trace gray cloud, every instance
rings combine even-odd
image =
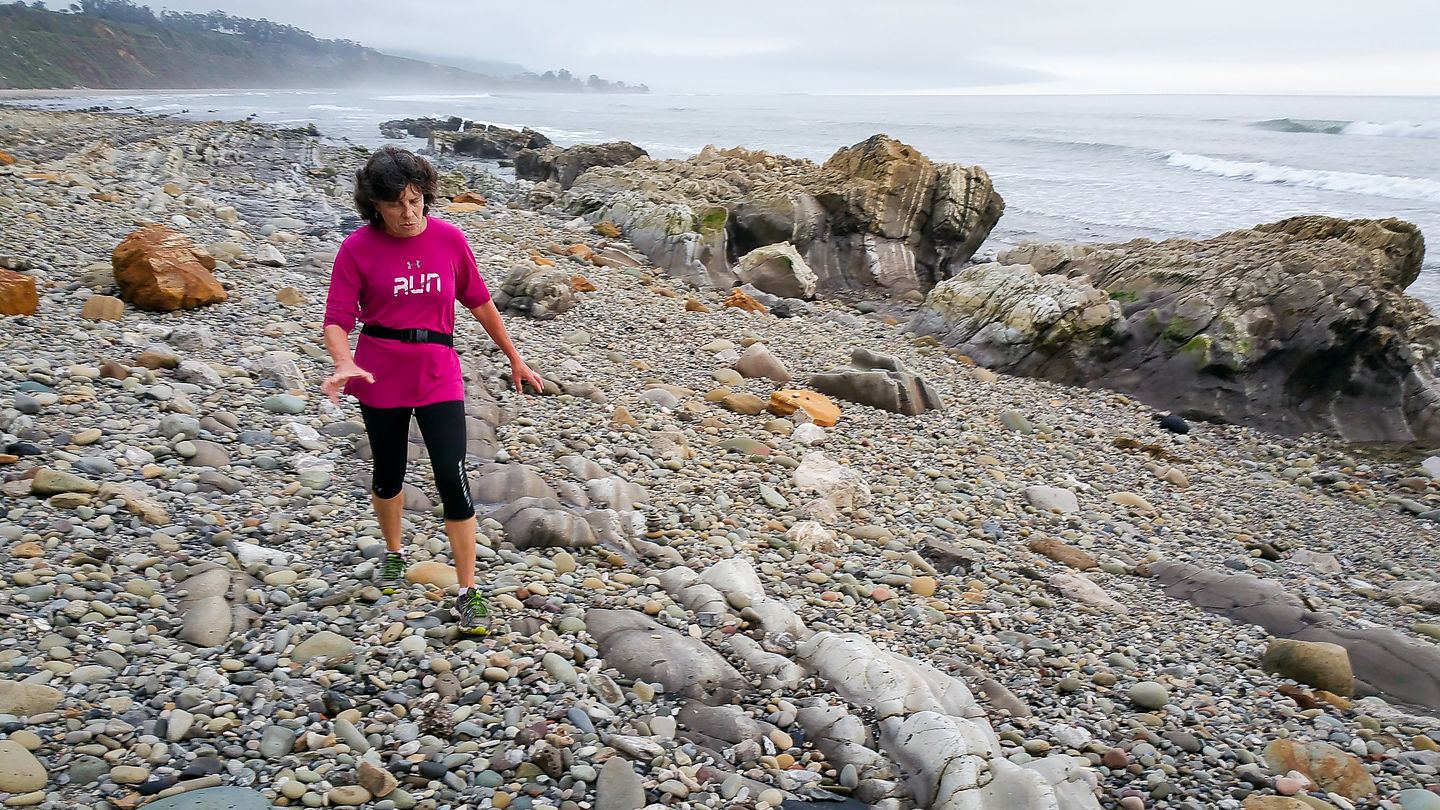
[[[390,0],[234,0],[224,3],[225,12],[295,25],[323,37],[347,38],[375,47],[515,62],[537,71],[562,68],[669,90],[718,91],[878,91],[1012,87],[1061,90],[1196,90],[1208,81],[1224,91],[1352,92],[1374,84],[1372,92],[1440,92],[1440,5],[1421,0],[1297,0],[1209,0],[1203,3],[1172,3],[1149,0],[1012,0],[986,3],[897,0],[884,4],[854,0],[738,0],[722,5],[645,0],[614,4],[552,0],[542,4],[477,4],[440,0],[413,0],[403,5]],[[173,11],[209,11],[217,0],[164,0]]]

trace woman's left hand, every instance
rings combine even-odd
[[[516,388],[517,393],[524,394],[524,384],[528,382],[537,393],[544,390],[544,382],[540,375],[534,371],[520,358],[517,356],[511,359],[511,376]]]

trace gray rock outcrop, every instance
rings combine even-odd
[[[1396,220],[1345,220],[1308,215],[1208,239],[1135,240],[1121,245],[1024,245],[1002,255],[999,262],[971,267],[934,288],[909,326],[965,353],[981,365],[1016,374],[1133,393],[1150,404],[1192,418],[1244,424],[1279,433],[1322,431],[1351,441],[1440,442],[1440,384],[1434,369],[1440,354],[1440,324],[1426,305],[1402,292],[1420,273],[1424,239],[1414,225]]]
[[[552,145],[538,149],[522,149],[515,156],[515,170],[518,179],[540,182],[558,182],[562,189],[570,189],[579,176],[589,169],[597,167],[622,166],[648,154],[644,149],[626,140],[603,144],[582,144],[567,148]]]
[[[983,168],[933,162],[907,145],[880,134],[858,144],[838,150],[824,165],[740,148],[725,150],[707,147],[689,160],[654,161],[644,157],[622,167],[598,168],[585,172],[555,204],[594,221],[608,220],[620,226],[628,239],[658,266],[692,284],[721,288],[736,287],[735,260],[762,246],[790,242],[816,276],[815,294],[847,297],[926,290],[967,262],[1003,213],[1003,202]]]

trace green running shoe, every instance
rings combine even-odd
[[[473,635],[488,635],[490,614],[487,601],[476,587],[462,590],[457,600],[455,611],[460,632]]]
[[[382,594],[392,594],[403,588],[406,583],[405,578],[406,563],[403,554],[398,552],[387,552],[381,567],[379,583]]]

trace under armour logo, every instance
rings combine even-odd
[[[421,269],[421,264],[420,260],[414,260],[413,262],[409,261],[406,262],[407,270],[417,270]]]

